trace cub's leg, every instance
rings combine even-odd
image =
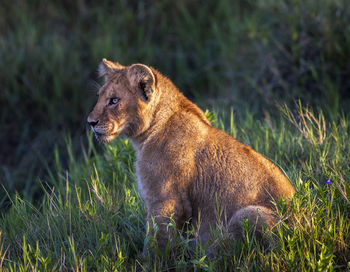
[[[234,213],[234,215],[227,221],[223,219],[221,223],[224,237],[231,238],[234,240],[240,240],[244,238],[243,220],[248,219],[250,225],[254,226],[258,238],[262,238],[262,231],[264,227],[271,229],[277,222],[277,218],[272,210],[268,208],[261,206],[255,206],[251,205],[240,209]],[[196,238],[192,241],[191,246],[194,247],[200,243],[202,247],[206,246],[206,252],[209,256],[213,257],[218,240],[217,240],[215,232],[218,225],[216,224],[212,224],[214,221],[218,223],[216,218],[203,218],[199,225],[197,221],[194,226],[198,227],[198,232]]]
[[[170,199],[153,201],[147,205],[147,227],[149,231],[147,235],[152,236],[155,234],[154,226],[156,223],[157,227],[156,237],[158,248],[161,250],[165,249],[170,237],[173,237],[173,228],[167,228],[170,221],[170,217],[172,217],[176,224],[176,228],[179,230],[181,229],[186,221],[189,217],[191,210],[190,205],[185,205],[189,203],[182,199],[172,198],[168,198]],[[144,257],[148,252],[148,245],[145,245],[143,251]]]
[[[253,206],[248,206],[240,209],[234,214],[229,222],[228,226],[228,230],[231,237],[235,239],[242,239],[244,234],[243,229],[243,221],[248,219],[250,225],[256,226],[256,230],[258,234],[262,234],[263,227],[270,229],[277,223],[277,218],[272,210],[263,206],[255,206],[251,205]]]

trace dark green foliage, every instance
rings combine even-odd
[[[47,168],[55,165],[51,155],[55,147],[62,151],[65,145],[62,135],[70,133],[74,146],[78,146],[86,130],[85,119],[94,102],[97,88],[95,71],[100,60],[104,57],[126,64],[140,62],[152,65],[170,77],[183,92],[203,106],[229,107],[234,106],[238,114],[248,107],[257,117],[276,102],[289,104],[299,97],[306,104],[325,107],[327,115],[336,116],[339,110],[348,110],[349,97],[350,29],[350,11],[347,1],[271,1],[267,0],[253,1],[167,1],[106,1],[102,2],[80,1],[31,1],[16,0],[0,4],[0,78],[1,86],[0,99],[1,147],[0,160],[2,164],[0,171],[0,180],[10,192],[18,190],[29,198],[38,197],[38,178],[47,177]]]

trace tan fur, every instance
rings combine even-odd
[[[179,229],[189,219],[194,225],[198,225],[197,219],[199,214],[201,219],[199,233],[200,238],[204,243],[210,238],[210,228],[214,228],[218,219],[217,210],[219,204],[221,220],[225,221],[234,238],[239,234],[241,221],[247,218],[261,225],[271,226],[275,223],[272,200],[278,200],[282,197],[288,199],[292,197],[295,191],[289,181],[274,164],[248,146],[238,141],[222,131],[213,127],[200,109],[181,94],[171,81],[156,70],[140,63],[125,67],[103,59],[100,70],[106,81],[100,90],[97,104],[87,119],[98,139],[105,142],[110,141],[120,134],[129,137],[136,151],[136,172],[140,193],[147,207],[147,221],[150,227],[150,234],[153,233],[152,216],[155,220],[159,229],[157,235],[158,246],[163,249],[168,240],[169,235],[164,223],[168,222],[168,217],[172,215]],[[108,100],[115,97],[120,98],[118,105],[108,105]]]

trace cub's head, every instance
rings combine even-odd
[[[123,66],[118,63],[112,62],[104,59],[99,67],[99,74],[104,77],[105,82],[98,92],[98,100],[93,110],[89,115],[87,120],[95,134],[96,138],[100,141],[105,142],[111,141],[119,135],[124,135],[128,137],[135,137],[144,131],[149,124],[152,113],[150,111],[155,89],[156,82],[154,73],[148,66],[141,64],[134,64],[130,66]]]

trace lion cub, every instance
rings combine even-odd
[[[88,121],[98,140],[106,143],[121,134],[129,138],[136,152],[136,172],[139,191],[147,207],[147,220],[151,236],[153,231],[152,217],[158,225],[157,240],[159,248],[165,248],[169,238],[166,223],[172,215],[179,230],[189,219],[196,227],[199,213],[201,220],[198,234],[202,243],[210,239],[210,229],[216,226],[218,215],[217,206],[222,220],[234,238],[240,235],[240,223],[247,218],[254,223],[272,226],[275,222],[272,200],[287,199],[292,197],[295,191],[289,181],[274,164],[251,148],[211,125],[201,110],[181,93],[170,80],[155,69],[142,64],[136,64],[125,66],[103,59],[98,72],[106,79],[98,94],[98,100],[93,110],[88,117]]]

